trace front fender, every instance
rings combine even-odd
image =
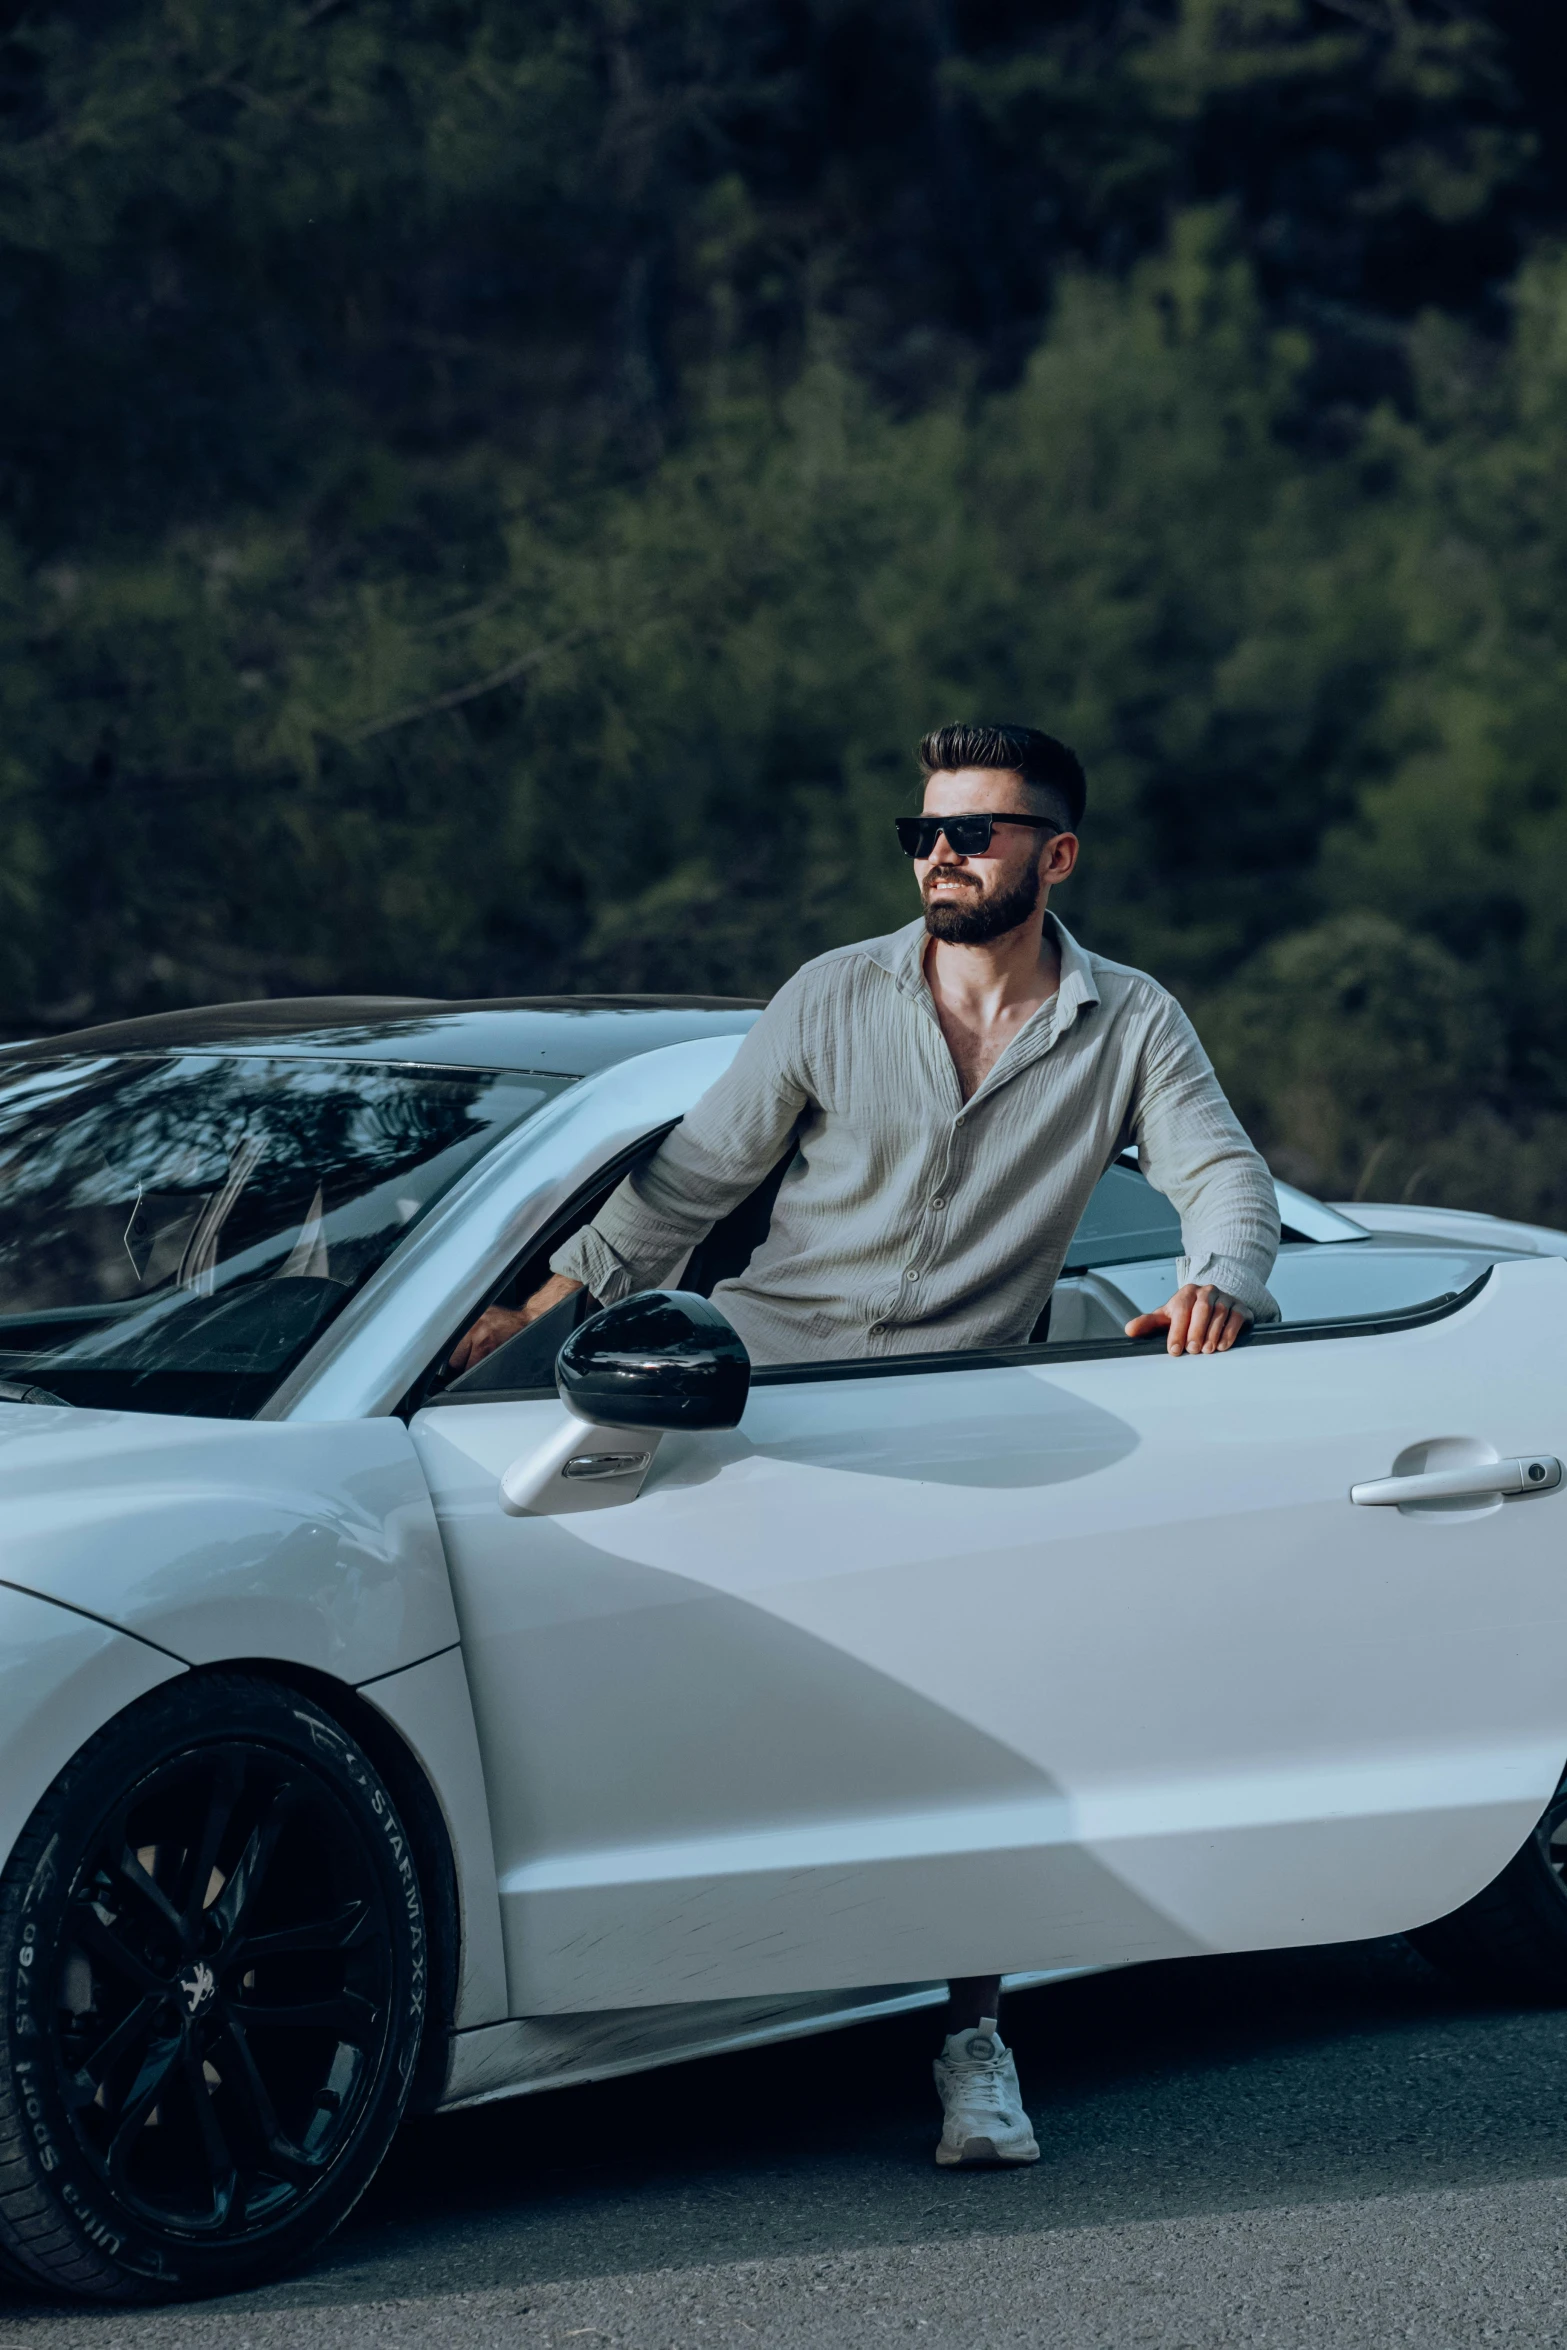
[[[347,1422],[236,1422],[0,1404],[0,1575],[7,1584],[82,1611],[193,1664],[268,1658],[303,1665],[354,1685],[391,1673],[457,1643],[459,1636],[443,1551],[425,1482],[405,1426],[388,1417]]]
[[[177,1659],[108,1626],[38,1597],[0,1584],[0,1865],[8,1858],[27,1820],[53,1779],[88,1738],[127,1706],[184,1670]]]

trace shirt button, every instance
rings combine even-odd
[[[873,1337],[884,1335],[886,1331],[886,1324],[877,1322],[869,1326],[869,1335]]]
[[[911,1282],[917,1282],[920,1277],[918,1269],[910,1267],[905,1274],[905,1279]]]
[[[938,1195],[931,1200],[931,1208],[936,1211],[943,1210],[947,1203],[945,1197]]]

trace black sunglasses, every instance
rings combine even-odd
[[[944,834],[955,856],[981,855],[990,848],[993,826],[998,823],[1022,825],[1054,835],[1062,829],[1049,820],[1001,812],[983,812],[944,817],[936,816],[899,817],[894,820],[900,845],[911,858],[926,860],[932,856],[938,837]]]

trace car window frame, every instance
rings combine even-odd
[[[918,1376],[955,1370],[1058,1366],[1084,1362],[1110,1362],[1154,1357],[1164,1352],[1164,1338],[1156,1333],[1148,1338],[1034,1344],[1012,1348],[973,1348],[899,1357],[851,1357],[796,1364],[754,1366],[752,1388],[882,1376]],[[1248,1327],[1231,1351],[1263,1346],[1396,1334],[1441,1322],[1477,1300],[1495,1268],[1488,1264],[1468,1286],[1399,1314]]]

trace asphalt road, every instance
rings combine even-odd
[[[183,2311],[80,2312],[0,2299],[0,2350],[389,2350],[440,2341],[478,2350],[679,2350],[895,2343],[1056,2350],[1228,2350],[1228,2346],[1567,2345],[1567,2013],[1485,2009],[1463,2002],[1401,1944],[1145,1968],[1016,1998],[1006,2020],[1045,2157],[1027,2173],[938,2174],[928,2068],[934,2019],[923,2014],[787,2047],[410,2125],[356,2219],[309,2274],[263,2292]]]

